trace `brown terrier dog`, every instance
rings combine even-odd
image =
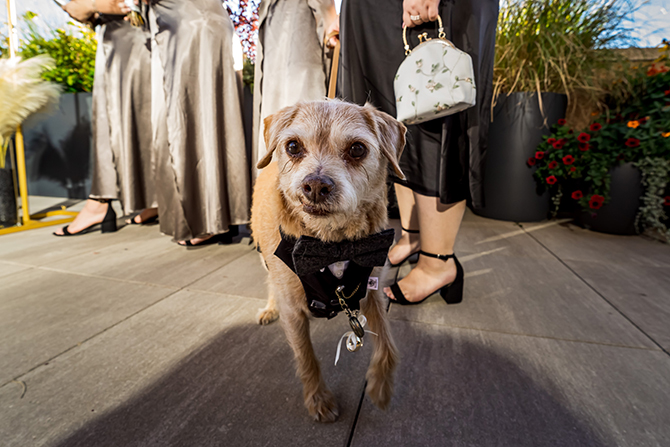
[[[392,117],[367,105],[363,107],[335,100],[304,102],[281,110],[264,121],[267,153],[257,165],[261,172],[254,186],[251,227],[253,237],[269,271],[269,299],[266,307],[258,313],[259,324],[269,324],[281,315],[284,330],[295,355],[298,375],[302,381],[305,406],[317,421],[333,421],[339,416],[335,399],[324,383],[310,339],[308,298],[300,278],[275,253],[284,237],[295,240],[307,235],[327,244],[345,241],[358,241],[381,232],[387,228],[387,212],[386,181],[388,162],[399,178],[404,178],[397,161],[404,147],[406,128]],[[366,316],[374,341],[374,349],[367,375],[367,392],[374,404],[383,409],[388,405],[392,395],[394,371],[397,363],[397,352],[390,333],[381,290],[369,290],[361,305],[361,312]],[[374,275],[381,278],[381,269],[376,266]],[[360,290],[365,294],[365,282]],[[274,154],[277,162],[270,163]]]

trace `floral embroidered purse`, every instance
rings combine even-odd
[[[394,81],[394,87],[398,120],[406,124],[415,124],[436,119],[462,111],[476,104],[476,91],[472,59],[468,54],[458,49],[446,38],[440,17],[438,16],[439,27],[437,38],[429,38],[426,32],[418,36],[420,44],[411,50],[406,37],[406,28],[403,26],[403,38],[406,57],[398,69]]]

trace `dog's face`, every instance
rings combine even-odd
[[[389,161],[397,176],[404,178],[397,161],[405,145],[405,127],[390,116],[367,105],[363,107],[339,101],[316,101],[301,103],[281,110],[265,119],[265,139],[268,152],[258,164],[258,169],[267,166],[274,155],[278,164],[279,188],[291,215],[300,220],[306,229],[325,241],[351,237],[353,227],[364,225],[370,218],[371,210],[382,206],[385,216],[386,204],[386,185],[387,168]],[[366,223],[370,230],[379,230],[373,222]]]

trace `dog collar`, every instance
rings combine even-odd
[[[383,266],[388,252],[394,238],[394,229],[389,229],[355,241],[346,240],[336,243],[329,243],[307,236],[302,236],[298,239],[284,234],[280,227],[281,241],[274,254],[284,262],[299,278],[305,291],[308,307],[313,315],[320,318],[334,318],[342,309],[337,292],[347,297],[346,302],[350,310],[360,310],[360,301],[367,295],[367,282],[374,266]],[[340,280],[328,269],[329,265],[341,261],[350,261]]]

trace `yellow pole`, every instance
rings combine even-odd
[[[18,179],[19,181],[19,194],[21,198],[22,216],[22,222],[24,225],[30,222],[30,215],[28,201],[28,195],[26,169],[25,158],[24,144],[21,126],[18,125],[15,136],[15,144]],[[14,0],[7,0],[7,12],[9,32],[9,37],[10,57],[15,57],[18,49],[18,36],[17,36],[14,22],[16,18],[15,15]]]
[[[15,144],[16,153],[17,171],[19,183],[19,194],[21,198],[22,216],[22,224],[27,224],[31,221],[30,217],[28,199],[28,194],[26,170],[25,157],[24,144],[21,126],[19,125],[16,132]]]
[[[6,0],[7,7],[8,25],[9,31],[10,57],[15,57],[18,50],[19,45],[17,31],[13,23],[16,22],[16,11],[14,5],[14,0]]]

